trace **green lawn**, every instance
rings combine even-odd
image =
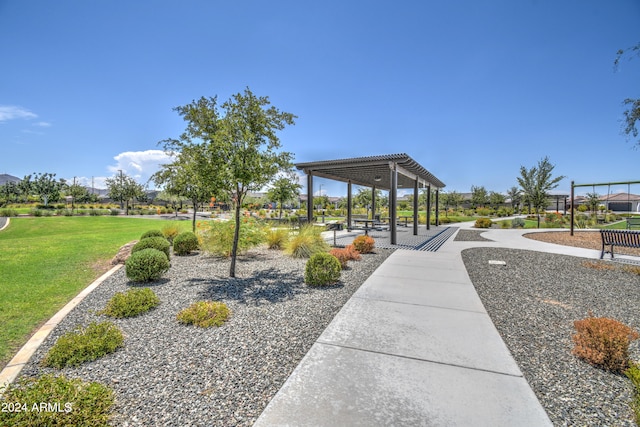
[[[108,268],[108,262],[123,244],[140,237],[142,233],[150,229],[160,229],[171,221],[147,219],[111,217],[43,217],[39,218],[11,218],[10,226],[0,233],[0,326],[0,367],[4,366],[37,328]],[[182,230],[190,230],[191,221],[178,222]]]

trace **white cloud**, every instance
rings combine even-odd
[[[0,122],[2,122],[17,119],[33,119],[39,117],[35,114],[28,110],[18,106],[0,105]]]
[[[154,173],[160,169],[160,165],[168,163],[172,160],[163,150],[147,150],[145,151],[130,151],[121,153],[114,157],[116,164],[108,166],[107,169],[114,174],[118,174],[121,169],[124,174],[134,177],[140,184],[145,184]]]
[[[32,126],[41,127],[49,127],[53,125],[49,122],[39,121],[41,122],[33,123]]]

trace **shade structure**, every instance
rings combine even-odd
[[[416,178],[422,187],[431,186],[436,189],[443,189],[446,185],[408,155],[404,153],[393,154],[312,162],[296,163],[296,168],[304,171],[307,175],[311,175],[354,184],[386,190],[391,190],[391,172],[395,166],[398,172],[397,188],[413,188]]]
[[[396,219],[397,189],[402,188],[413,189],[414,193],[414,234],[418,234],[418,211],[416,204],[419,188],[426,188],[430,191],[436,189],[436,226],[438,222],[437,214],[438,210],[438,192],[446,185],[408,155],[404,153],[383,155],[299,163],[295,164],[296,168],[305,172],[307,176],[308,206],[307,212],[309,221],[312,221],[313,191],[313,177],[316,176],[348,183],[348,191],[347,226],[351,227],[351,188],[353,184],[369,187],[375,189],[389,190],[389,219],[391,243],[395,245],[396,237]],[[427,229],[430,223],[429,219],[430,209],[427,209]],[[374,205],[372,211],[376,210]]]

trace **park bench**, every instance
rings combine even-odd
[[[627,225],[627,229],[631,229],[631,228],[636,226],[640,227],[640,217],[630,217],[626,219]]]
[[[614,246],[634,248],[640,248],[640,231],[622,230],[608,230],[602,229],[600,230],[602,242],[601,260],[606,252],[610,252],[612,260],[614,257]],[[611,251],[605,251],[606,246],[611,246]]]

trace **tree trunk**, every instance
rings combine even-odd
[[[193,207],[192,226],[192,231],[195,235],[196,229],[196,219],[197,203],[194,199],[193,202]]]
[[[235,215],[235,225],[231,256],[230,273],[230,277],[235,277],[235,270],[237,251],[239,238],[240,224],[240,212],[241,208],[240,199],[238,196],[238,200],[236,204]]]

